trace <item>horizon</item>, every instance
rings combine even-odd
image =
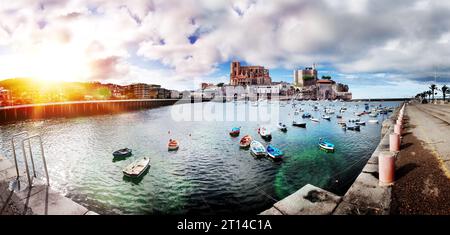
[[[379,1],[342,1],[335,3],[326,0],[316,1],[280,1],[275,4],[266,0],[250,1],[185,1],[174,4],[170,1],[120,1],[116,2],[98,1],[54,1],[45,0],[32,4],[22,1],[0,5],[0,18],[5,19],[0,28],[0,78],[17,77],[27,77],[45,81],[61,81],[114,83],[119,85],[143,82],[181,91],[197,89],[202,82],[229,84],[230,61],[239,60],[245,65],[259,65],[269,69],[273,82],[285,81],[292,84],[292,70],[316,65],[320,76],[330,76],[337,82],[349,85],[354,99],[387,98],[409,98],[425,90],[436,80],[438,87],[450,82],[450,65],[447,59],[450,54],[450,26],[434,19],[450,14],[450,3],[421,0],[384,4]],[[410,27],[417,24],[422,27]]]

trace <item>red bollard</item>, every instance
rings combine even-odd
[[[401,135],[401,133],[402,125],[396,124],[394,126],[394,133],[399,134],[397,135]]]
[[[394,153],[386,152],[380,152],[378,161],[379,167],[379,185],[382,186],[388,186],[393,184],[394,183],[395,171],[395,158]]]
[[[392,152],[396,152],[400,151],[400,135],[395,133],[391,133],[393,134],[390,134],[389,143],[390,143],[389,147],[390,145],[390,151]]]

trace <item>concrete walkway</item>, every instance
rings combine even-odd
[[[90,211],[84,207],[61,195],[57,192],[53,190],[48,186],[33,178],[32,187],[27,187],[28,183],[26,177],[22,177],[17,182],[17,176],[15,167],[9,160],[1,156],[0,157],[0,215],[84,215],[91,215],[96,213]],[[21,183],[21,188],[17,187],[19,182]],[[23,176],[25,176],[25,173],[19,173]]]
[[[410,119],[411,129],[412,133],[420,140],[424,142],[424,147],[433,152],[440,162],[446,175],[450,178],[450,105],[446,104],[410,104],[406,110]]]

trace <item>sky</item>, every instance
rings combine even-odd
[[[292,82],[293,69],[308,67],[315,63],[319,70],[319,75],[331,75],[336,82],[348,84],[354,98],[379,98],[410,97],[428,88],[436,79],[438,86],[450,83],[450,1],[412,0],[308,0],[132,0],[16,0],[12,1],[0,1],[0,78],[27,77],[57,81],[97,81],[124,84],[139,82],[160,84],[165,88],[182,90],[198,88],[201,82],[229,82],[229,61],[238,60],[247,65],[262,65],[269,69],[273,81],[283,81]]]

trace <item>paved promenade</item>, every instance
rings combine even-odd
[[[450,177],[450,104],[444,104],[440,105],[436,104],[414,104],[407,107],[407,115],[410,117],[411,131],[418,139],[424,142],[426,148],[435,153],[442,165],[447,176]]]
[[[406,107],[405,129],[402,138],[402,149],[396,161],[396,180],[392,190],[392,197],[391,214],[416,215],[448,215],[450,211],[450,179],[448,175],[450,163],[449,158],[450,149],[449,142],[450,127],[447,121],[450,121],[449,113],[450,105],[421,104],[413,104]]]

